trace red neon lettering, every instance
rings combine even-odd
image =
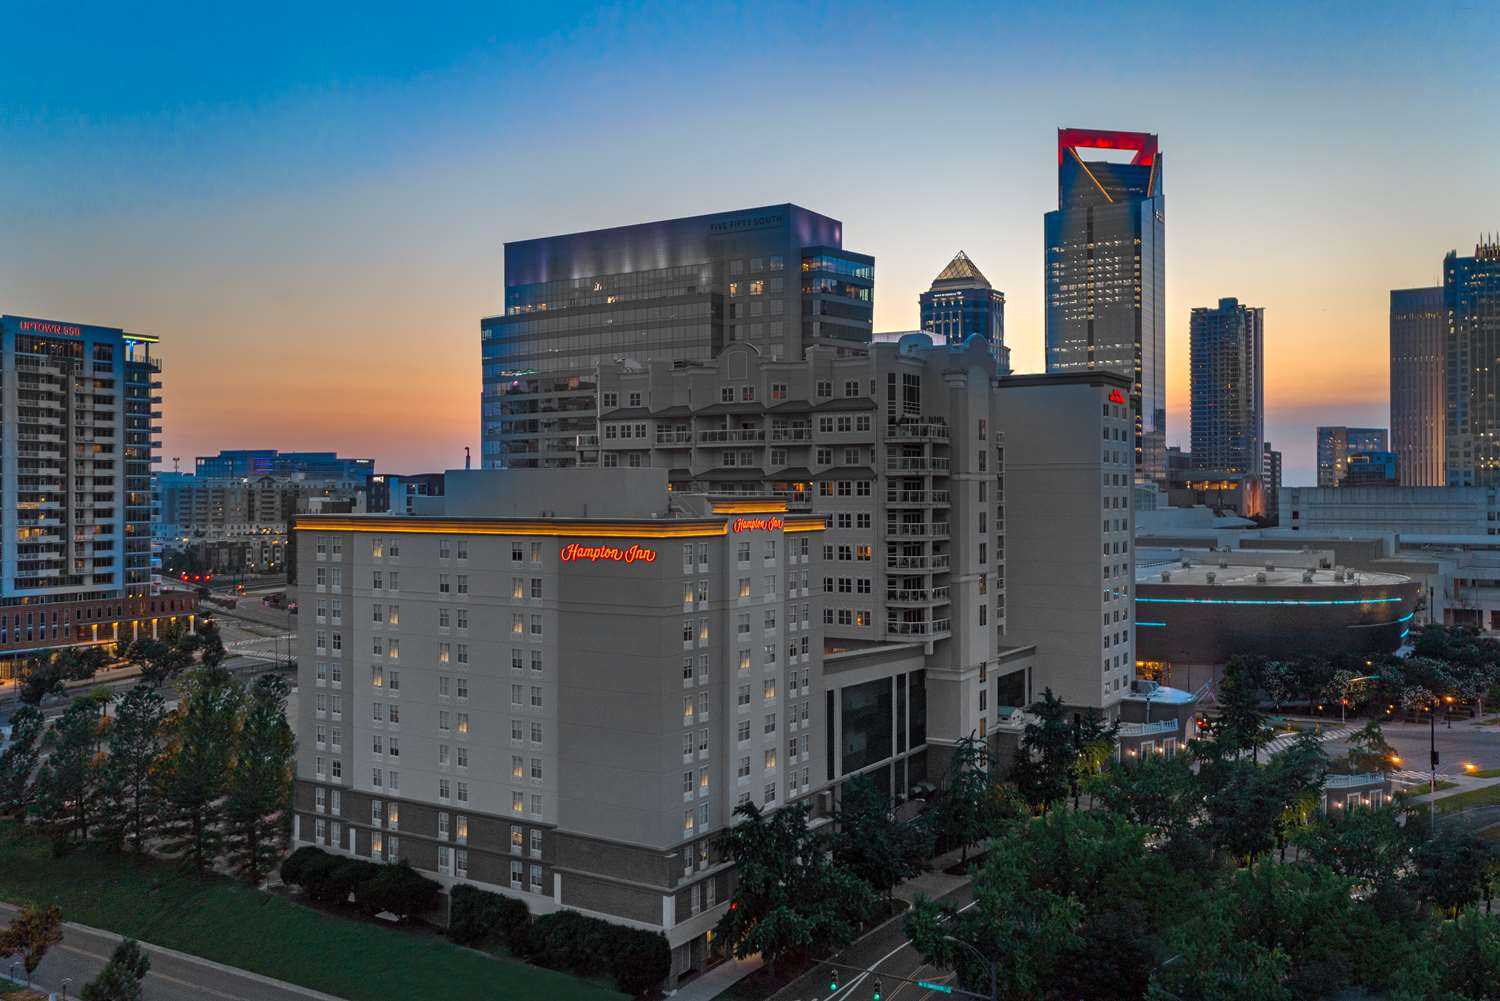
[[[40,332],[76,336],[81,334],[81,329],[76,326],[57,323],[23,320],[19,325],[21,331],[32,330]]]
[[[1113,389],[1108,398],[1110,403],[1119,404],[1125,404],[1127,401],[1125,395],[1118,389]]]
[[[771,517],[751,518],[738,517],[732,523],[732,530],[737,533],[759,530],[774,531],[781,530],[784,526],[784,518],[772,516]]]
[[[635,544],[622,548],[608,545],[586,546],[571,542],[560,551],[560,558],[562,562],[586,561],[590,562],[605,561],[632,564],[636,562],[651,563],[657,559],[657,551]]]

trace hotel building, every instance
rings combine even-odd
[[[823,520],[777,501],[718,499],[669,493],[664,469],[449,472],[443,496],[418,498],[413,515],[310,515],[297,518],[303,627],[300,631],[296,840],[379,860],[403,858],[447,884],[462,881],[523,899],[535,913],[565,907],[666,934],[674,950],[674,976],[705,963],[710,932],[731,892],[730,873],[711,845],[741,802],[776,807],[811,795],[828,781],[830,695],[824,690]],[[890,766],[896,748],[922,742],[907,731],[908,696],[903,675],[901,732],[865,702],[843,713],[869,764]],[[866,739],[864,717],[887,724],[885,733]]]

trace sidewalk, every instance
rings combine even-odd
[[[729,959],[698,976],[669,996],[676,1001],[711,1001],[741,980],[760,969],[763,964],[759,954],[743,959]]]

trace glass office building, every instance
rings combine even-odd
[[[1500,397],[1500,368],[1493,360],[1500,357],[1500,241],[1480,242],[1471,257],[1461,257],[1450,251],[1444,262],[1444,301],[1447,318],[1445,450],[1447,486],[1494,486],[1500,483],[1500,412],[1495,401]]]
[[[961,250],[934,279],[931,288],[919,296],[920,323],[923,331],[933,335],[935,341],[958,345],[975,335],[989,343],[1000,374],[1010,374],[1009,351],[1004,342],[1004,293],[993,288],[974,262]]]
[[[1135,424],[1136,479],[1157,483],[1165,478],[1165,318],[1164,204],[1161,155],[1156,134],[1070,129],[1058,130],[1058,209],[1045,215],[1045,319],[1047,372],[1073,372],[1100,367],[1132,379],[1130,398]],[[1079,149],[1125,151],[1133,154],[1128,162],[1083,159]]]
[[[1389,450],[1389,434],[1387,429],[1337,426],[1319,426],[1316,431],[1317,485],[1321,487],[1341,486],[1347,473],[1349,455],[1366,452],[1383,452]]]
[[[1399,457],[1399,473],[1402,486],[1444,486],[1444,455],[1445,346],[1447,323],[1443,286],[1394,290],[1390,294],[1390,414],[1392,447]]]
[[[1264,400],[1263,341],[1264,309],[1242,306],[1236,298],[1224,298],[1216,308],[1193,308],[1190,317],[1190,434],[1192,462],[1195,468],[1229,474],[1261,474],[1264,461]]]
[[[729,343],[745,341],[770,358],[799,359],[815,343],[869,343],[873,316],[873,257],[843,250],[840,221],[788,204],[509,243],[505,245],[504,312],[481,321],[483,465],[488,468],[573,466],[581,449],[596,449],[596,368],[603,361],[698,363],[715,357]]]

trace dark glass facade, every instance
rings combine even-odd
[[[1131,403],[1135,419],[1138,480],[1161,482],[1165,474],[1165,216],[1161,158],[1155,134],[1059,130],[1059,208],[1044,217],[1046,371],[1065,372],[1104,367],[1132,379]],[[1080,147],[1135,150],[1131,163],[1082,159]]]
[[[1479,243],[1473,257],[1459,257],[1451,251],[1444,260],[1444,301],[1447,318],[1445,453],[1447,486],[1500,486],[1500,412],[1495,401],[1500,398],[1500,368],[1493,360],[1500,357],[1500,243]]]
[[[1190,317],[1190,378],[1191,454],[1194,467],[1218,473],[1262,475],[1264,439],[1263,309],[1243,306],[1236,299],[1225,298],[1214,308],[1194,308]]]
[[[958,345],[973,337],[979,337],[989,343],[1000,374],[1010,374],[1009,351],[1004,342],[1004,294],[993,287],[968,257],[961,251],[934,280],[930,289],[919,296],[920,328],[933,336],[935,341]]]
[[[1390,291],[1390,408],[1392,449],[1400,456],[1400,479],[1403,486],[1444,486],[1444,452],[1445,342],[1448,328],[1443,286]]]
[[[682,363],[708,361],[734,340],[748,342],[771,357],[800,358],[804,348],[818,341],[869,341],[873,315],[873,258],[841,249],[842,223],[791,204],[509,243],[505,247],[504,313],[481,321],[482,380],[482,462],[486,468],[576,466],[580,448],[593,448],[597,424],[596,368],[602,362],[620,359]]]

